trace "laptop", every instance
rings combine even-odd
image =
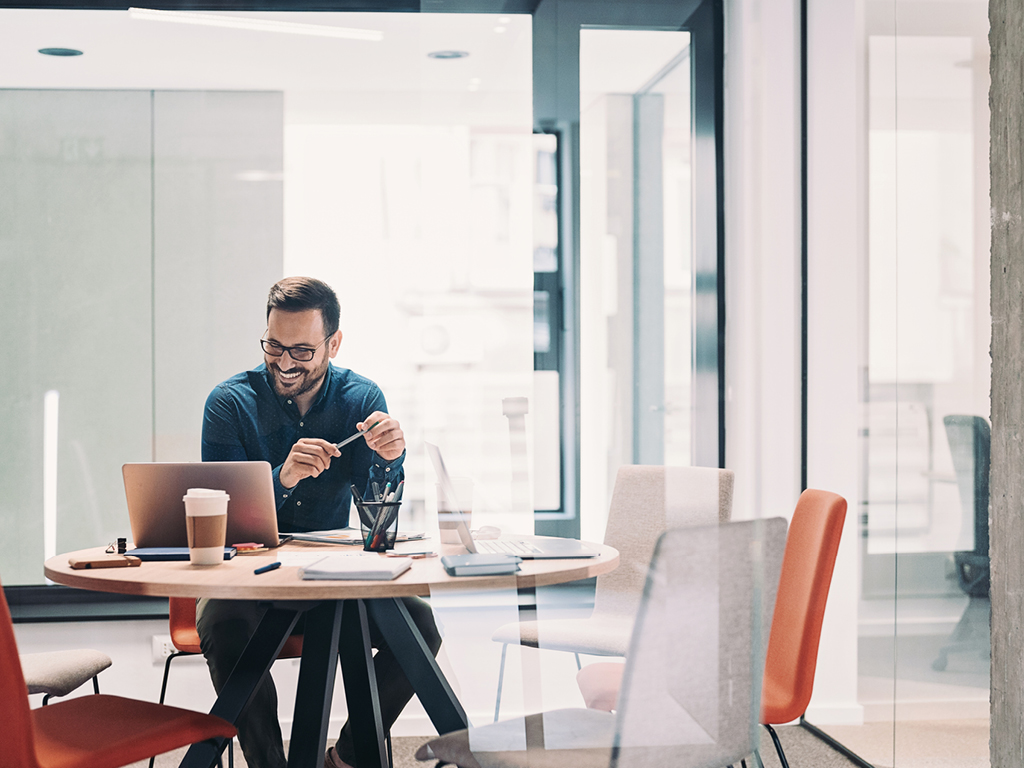
[[[122,468],[131,530],[135,547],[187,547],[187,537],[183,497],[189,488],[207,488],[224,490],[229,494],[226,543],[256,542],[275,548],[279,541],[271,466],[266,462],[199,462],[181,463],[157,462],[153,463],[125,463]]]
[[[442,456],[438,446],[426,442],[427,451],[446,496],[455,508],[456,529],[462,543],[470,553],[501,554],[516,555],[523,559],[544,559],[587,558],[599,556],[598,550],[575,539],[546,537],[535,539],[522,539],[510,538],[479,540],[474,540],[460,506]]]

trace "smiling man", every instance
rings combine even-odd
[[[375,383],[349,370],[332,365],[342,342],[339,302],[332,288],[308,276],[282,279],[270,289],[267,304],[267,329],[261,341],[265,362],[218,385],[206,400],[202,436],[203,461],[268,461],[272,467],[280,531],[322,530],[347,526],[353,485],[366,497],[371,482],[398,484],[404,477],[405,438],[398,421],[389,416],[383,393]],[[197,627],[215,688],[219,692],[267,607],[257,602],[203,598],[197,605]],[[257,689],[236,727],[249,768],[283,768],[286,764],[277,712],[276,691],[269,674]],[[382,718],[388,730],[414,693],[397,662],[371,622],[371,640],[378,651],[374,658]],[[429,606],[415,597],[403,600],[432,652],[436,654],[441,642]],[[325,768],[345,768],[355,763],[349,723],[325,758]],[[371,426],[365,436],[339,449],[334,444]]]

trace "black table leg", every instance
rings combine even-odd
[[[344,600],[339,648],[349,721],[351,728],[357,766],[388,766],[369,631],[366,603],[362,600]]]
[[[392,649],[404,672],[438,732],[442,734],[468,727],[468,719],[465,712],[402,601],[396,598],[382,598],[367,601],[367,608],[388,645]]]
[[[307,612],[303,632],[303,646],[288,759],[288,768],[322,768],[338,661],[338,649],[343,605],[342,601],[326,601],[317,607]]]
[[[294,627],[299,615],[299,610],[271,606],[266,612],[220,692],[210,713],[234,723],[247,704],[258,684],[268,672]],[[226,745],[226,740],[218,739],[215,743],[205,742],[191,745],[179,768],[211,768]]]

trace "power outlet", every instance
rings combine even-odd
[[[169,635],[159,636],[161,635],[155,635],[151,637],[153,659],[154,663],[162,663],[176,650],[173,645]]]

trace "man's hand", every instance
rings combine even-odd
[[[379,424],[364,436],[368,446],[386,461],[392,461],[400,457],[405,450],[405,443],[404,434],[398,421],[383,412],[377,411],[355,426],[357,430],[361,431],[379,421]]]
[[[280,471],[279,478],[283,488],[292,489],[301,480],[309,476],[316,477],[329,467],[331,459],[342,454],[334,444],[318,438],[301,438],[293,446]]]

